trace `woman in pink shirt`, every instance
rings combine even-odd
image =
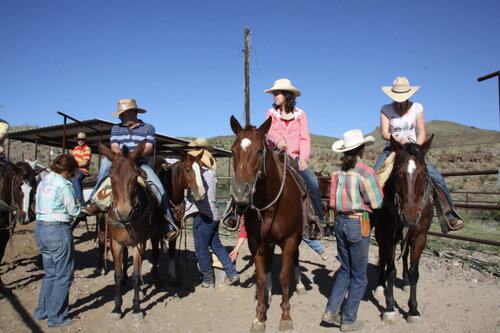
[[[311,196],[315,212],[320,219],[321,223],[325,222],[321,204],[321,197],[320,190],[317,178],[308,166],[309,157],[310,157],[311,144],[306,113],[302,110],[296,107],[296,97],[300,96],[300,91],[292,85],[291,81],[287,79],[280,79],[275,82],[273,87],[264,92],[273,94],[274,103],[272,108],[267,111],[267,117],[272,117],[272,123],[268,135],[268,141],[271,147],[276,147],[285,151],[299,163],[299,173],[307,184],[309,195]]]

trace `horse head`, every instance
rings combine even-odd
[[[196,201],[202,201],[205,197],[206,193],[201,174],[201,158],[203,154],[203,151],[196,156],[191,155],[181,151],[181,159],[179,163],[179,168],[181,180],[183,188],[189,189],[193,197]]]
[[[394,202],[404,227],[416,227],[421,217],[424,202],[431,199],[432,195],[432,185],[430,182],[425,162],[425,156],[430,148],[434,135],[433,135],[421,145],[414,143],[408,143],[403,145],[398,142],[391,136],[390,140],[392,148],[396,154],[392,176],[394,188]]]
[[[264,162],[266,149],[267,150],[266,135],[270,128],[272,119],[270,117],[258,128],[249,125],[243,128],[233,115],[230,120],[231,127],[236,137],[231,149],[233,154],[234,180],[232,196],[240,209],[246,209],[251,203],[252,192],[260,170]]]
[[[42,179],[47,175],[50,173],[50,168],[46,167],[38,162],[38,160],[30,161],[32,160],[25,160],[26,163],[33,169],[35,173],[36,183],[39,184]]]
[[[26,224],[34,220],[35,220],[35,194],[37,185],[36,178],[36,174],[32,167],[27,163],[23,162],[19,162],[13,165],[13,170],[11,186],[11,202],[10,204],[12,211],[17,223]]]
[[[109,175],[111,182],[113,197],[113,206],[117,219],[122,222],[127,222],[132,219],[140,204],[139,199],[139,194],[138,189],[140,186],[138,178],[142,177],[142,173],[137,165],[137,161],[141,156],[144,151],[146,144],[146,140],[139,144],[134,152],[130,152],[125,146],[120,153],[116,153],[100,143],[99,150],[100,154],[108,158],[111,162],[111,166],[109,171]]]

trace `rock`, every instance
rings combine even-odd
[[[474,283],[478,283],[478,280],[476,279],[472,279],[473,284]]]

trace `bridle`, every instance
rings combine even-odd
[[[252,182],[251,196],[250,203],[243,212],[247,211],[249,207],[257,212],[259,219],[259,221],[263,221],[261,212],[265,211],[274,205],[278,201],[282,194],[284,187],[286,179],[286,168],[288,160],[288,156],[285,152],[283,159],[283,175],[279,191],[273,200],[269,203],[263,207],[259,207],[255,206],[254,201],[254,195],[258,181],[262,178],[263,175],[266,176],[266,159],[268,148],[265,138],[263,141],[263,156],[260,163],[259,168]]]

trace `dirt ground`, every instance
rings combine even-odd
[[[144,279],[142,307],[146,314],[142,321],[135,320],[131,313],[133,291],[129,287],[124,297],[124,317],[117,322],[109,317],[114,302],[113,271],[98,277],[93,276],[97,251],[94,245],[92,232],[88,232],[82,224],[75,232],[76,256],[75,279],[70,292],[70,315],[76,321],[71,327],[49,330],[45,322],[36,322],[32,316],[37,300],[43,272],[39,267],[39,256],[33,240],[33,225],[18,228],[1,269],[3,281],[9,289],[0,301],[0,332],[54,331],[69,332],[126,332],[130,331],[145,332],[169,331],[174,332],[248,332],[255,315],[255,286],[253,277],[254,269],[249,263],[249,254],[247,246],[243,246],[236,267],[241,273],[241,285],[207,290],[200,287],[193,249],[192,237],[187,239],[187,252],[182,252],[180,270],[182,283],[176,286],[165,282],[156,288],[152,284],[152,278],[149,272],[151,265],[147,259],[143,266]],[[385,301],[382,297],[374,297],[373,291],[376,278],[377,246],[373,244],[370,249],[369,285],[358,314],[359,318],[368,322],[364,332],[500,332],[500,281],[497,273],[483,273],[472,268],[468,263],[448,253],[434,254],[426,253],[421,261],[418,289],[418,299],[422,320],[420,324],[407,324],[404,318],[407,308],[408,295],[401,290],[401,280],[398,279],[395,297],[399,307],[399,317],[395,324],[382,324],[380,317]],[[303,243],[301,247],[301,264],[308,290],[306,295],[291,294],[291,311],[296,332],[338,332],[338,328],[320,326],[320,321],[333,281],[333,274],[340,265],[335,258],[336,250],[334,240],[324,240],[329,259],[325,262]],[[267,332],[277,332],[281,311],[281,290],[277,282],[279,254],[277,249],[272,302],[268,311]],[[163,254],[160,262],[161,272],[165,275],[167,259]],[[222,242],[227,246],[232,246],[237,239],[224,237]],[[480,261],[485,254],[468,255],[470,260]],[[489,261],[500,262],[500,258],[487,255]],[[398,277],[401,276],[401,262],[398,266]]]

